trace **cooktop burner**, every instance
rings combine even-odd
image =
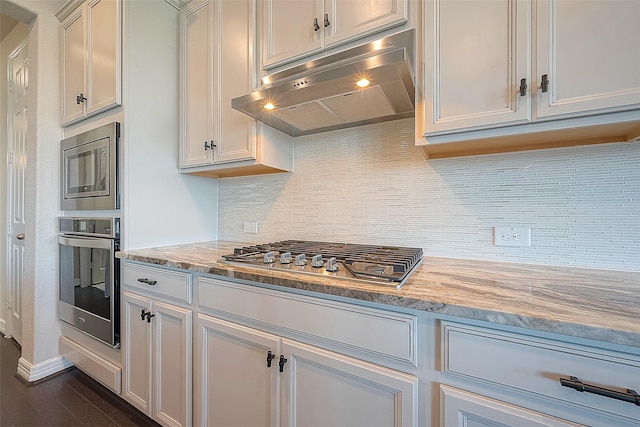
[[[422,249],[416,248],[309,241],[293,240],[286,240],[271,243],[235,248],[233,254],[223,256],[221,261],[259,268],[291,271],[337,278],[364,281],[370,283],[393,285],[400,288],[415,269],[421,264],[423,257]]]

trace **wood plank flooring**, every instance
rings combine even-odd
[[[159,426],[157,424],[78,369],[73,368],[33,385],[27,385],[16,377],[16,373],[20,350],[17,344],[11,339],[0,338],[0,427],[17,426],[114,426]]]

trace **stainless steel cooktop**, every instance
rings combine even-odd
[[[233,254],[226,255],[219,261],[250,267],[303,273],[334,278],[362,281],[370,283],[394,286],[399,289],[423,261],[423,252],[421,248],[340,243],[296,240],[286,240],[277,242],[235,248]]]

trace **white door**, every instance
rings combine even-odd
[[[323,0],[268,0],[261,3],[262,11],[262,68],[272,68],[303,57],[309,55],[322,52],[324,48],[324,28]]]
[[[278,427],[278,392],[277,385],[279,373],[280,339],[276,336],[253,329],[201,314],[198,318],[195,361],[195,425],[203,426],[250,427]]]
[[[429,32],[425,46],[425,120],[426,134],[450,133],[454,131],[527,123],[531,120],[531,96],[533,84],[530,78],[531,9],[529,2],[517,0],[479,1],[458,1],[435,0],[425,2],[425,31]]]
[[[146,314],[151,312],[151,302],[146,298],[127,292],[123,292],[122,306],[123,310],[123,334],[122,338],[124,365],[123,374],[122,397],[145,414],[150,415],[151,398],[150,394],[151,386],[151,324],[147,320]]]
[[[307,345],[283,339],[282,352],[287,359],[281,379],[281,386],[283,390],[281,404],[281,425],[290,427],[301,426],[348,426],[413,427],[418,425],[418,412],[417,377]]]
[[[166,426],[184,427],[193,425],[191,419],[192,407],[192,311],[187,309],[153,300],[149,325],[153,329],[152,348],[153,367],[152,372],[152,404],[151,417]]]
[[[211,19],[210,14],[213,7],[208,0],[190,2],[180,11],[180,83],[181,87],[180,100],[181,105],[180,112],[180,167],[210,165],[213,161],[213,151],[209,144],[215,144],[212,127],[213,115],[213,45],[211,35]]]
[[[28,65],[29,61],[28,46],[26,41],[9,56],[9,101],[10,128],[8,142],[8,223],[9,236],[8,243],[8,258],[7,267],[8,281],[7,300],[8,310],[7,335],[12,336],[20,344],[22,340],[22,290],[24,271],[25,225],[26,221],[24,204],[25,196],[25,173],[27,164],[26,149],[26,138],[28,130],[27,116],[28,106],[27,94],[28,90]]]
[[[640,2],[620,0],[608,1],[574,1],[540,0],[537,4],[537,82],[530,86],[538,86],[538,117],[592,114],[596,111],[637,109],[640,102],[640,48],[638,42],[640,38]],[[549,82],[544,91],[540,86],[543,74]]]
[[[469,426],[480,427],[518,427],[522,426],[533,427],[577,427],[581,425],[531,410],[502,402],[441,384],[440,389],[441,427],[465,427]]]

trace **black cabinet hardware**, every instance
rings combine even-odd
[[[79,104],[82,102],[86,101],[87,99],[88,98],[84,97],[83,93],[81,93],[76,97],[76,101],[78,105]]]
[[[209,149],[213,150],[216,146],[212,140],[210,143],[210,145],[208,141],[205,141],[204,144],[204,150],[207,151]]]
[[[520,96],[526,96],[526,91],[528,87],[526,82],[526,78],[522,79],[521,79],[519,88]]]
[[[317,31],[321,28],[320,27],[318,23],[318,19],[316,18],[314,18],[314,24],[313,22],[314,31],[318,32]]]
[[[150,323],[151,322],[151,318],[156,316],[154,315],[156,314],[151,314],[151,312],[146,313],[147,323]]]
[[[541,76],[541,86],[542,92],[546,92],[548,91],[549,83],[548,75],[546,74],[545,74]]]
[[[270,351],[268,351],[267,358],[266,357],[267,363],[267,367],[269,367],[269,369],[272,365],[272,361],[276,356]]]
[[[152,280],[145,278],[140,278],[139,277],[138,282],[147,284],[148,285],[152,286],[156,285],[157,281],[156,280]]]
[[[145,317],[147,314],[145,309],[142,309],[141,312],[141,320],[144,321]]]
[[[286,364],[287,360],[283,355],[280,355],[279,362],[279,372],[284,372],[284,365]]]
[[[565,378],[560,378],[561,385],[567,387],[572,388],[580,392],[587,392],[627,402],[633,403],[637,406],[640,406],[640,395],[632,389],[626,389],[626,392],[623,392],[594,385],[585,383],[576,377],[570,375],[569,379]]]
[[[330,22],[328,18],[328,13],[325,13],[324,16],[324,26],[325,28],[329,26],[330,24]]]

